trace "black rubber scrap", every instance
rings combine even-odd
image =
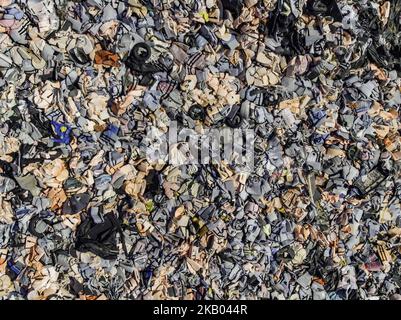
[[[77,296],[79,293],[83,291],[84,287],[79,281],[72,277],[70,277],[69,290],[72,293]]]
[[[138,43],[132,48],[131,55],[136,61],[141,62],[141,61],[144,62],[149,59],[149,58],[151,54],[151,50],[149,46],[145,43]]]
[[[89,195],[85,193],[80,193],[82,194],[76,194],[72,196],[63,204],[62,211],[65,214],[74,214],[79,212],[86,208],[90,200],[90,196]]]
[[[146,177],[146,185],[145,194],[148,194],[152,196],[159,194],[162,192],[161,184],[161,180],[159,174],[156,170],[150,170],[148,175]]]
[[[196,104],[196,105],[191,106],[188,111],[188,115],[194,120],[201,120],[201,121],[205,120],[206,114],[203,107],[199,105]]]
[[[31,219],[28,226],[28,231],[33,235],[39,238],[43,237],[49,230],[51,230],[50,226],[50,222],[44,219],[39,215],[34,215]]]
[[[120,223],[113,213],[109,213],[104,216],[104,222],[96,224],[90,215],[77,227],[75,247],[77,251],[84,252],[91,252],[107,260],[113,260],[117,258],[118,253],[117,240],[116,238],[117,232],[120,232]]]
[[[232,15],[234,19],[238,18],[238,17],[241,13],[243,6],[243,1],[241,0],[221,0],[221,2],[223,9],[229,11]]]
[[[329,16],[333,17],[335,21],[341,22],[343,18],[341,11],[339,8],[336,0],[313,0],[306,3],[305,13],[315,15]]]
[[[150,46],[145,42],[135,44],[125,62],[128,68],[139,73],[144,75],[156,73],[164,70],[163,66],[157,63],[149,63],[149,59],[151,55],[151,50]]]

